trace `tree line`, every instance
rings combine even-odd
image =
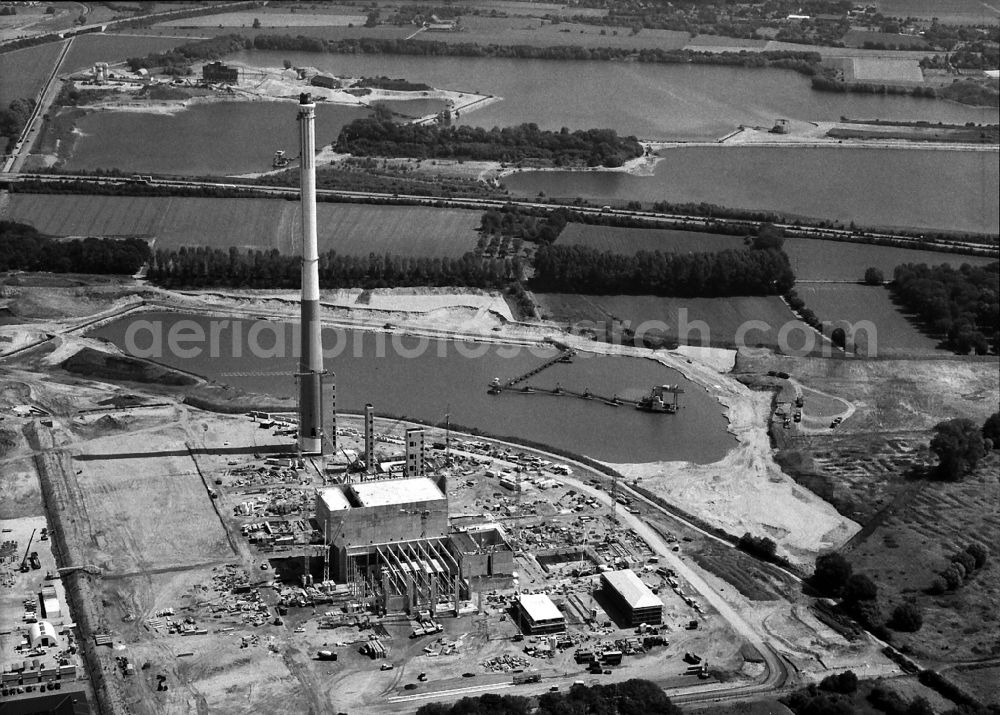
[[[35,99],[20,98],[11,101],[6,109],[0,109],[0,137],[5,137],[12,141],[16,140],[24,128],[35,106]]]
[[[416,711],[418,715],[559,715],[570,713],[587,713],[591,715],[615,715],[629,713],[647,713],[661,715],[679,715],[683,711],[671,702],[661,687],[650,681],[642,679],[632,679],[622,682],[588,686],[577,682],[566,691],[550,691],[538,696],[536,708],[529,698],[516,695],[501,695],[493,693],[462,698],[454,703],[429,703],[422,706]]]
[[[58,240],[39,233],[34,227],[16,222],[0,221],[0,271],[22,270],[27,271],[46,271],[59,273],[116,274],[132,275],[137,272],[150,257],[150,249],[146,241],[136,238],[115,239],[90,237],[82,239]]]
[[[351,287],[375,288],[405,286],[464,286],[484,288],[499,288],[519,278],[522,268],[519,259],[483,259],[470,252],[460,258],[446,257],[414,257],[371,253],[367,256],[345,255],[329,250],[319,256],[319,277],[321,287],[329,289]],[[298,288],[301,280],[301,257],[279,253],[278,249],[242,251],[232,246],[227,250],[203,247],[164,249],[156,251],[147,276],[150,281],[167,288],[231,287],[236,288]]]
[[[647,294],[682,297],[715,297],[739,295],[769,295],[786,293],[794,283],[794,274],[786,254],[781,249],[728,249],[723,251],[685,254],[642,251],[630,256],[583,246],[562,246],[557,244],[541,246],[535,254],[532,288],[541,291],[594,294]]]
[[[535,123],[526,123],[514,127],[486,129],[480,127],[403,124],[394,123],[387,112],[376,111],[374,116],[357,119],[343,127],[335,145],[337,151],[358,156],[376,156],[426,158],[443,158],[513,162],[529,159],[545,160],[557,165],[620,166],[627,160],[642,155],[642,147],[634,137],[620,137],[612,129],[597,129],[570,131],[565,128],[559,132],[540,130]]]
[[[890,287],[894,297],[906,309],[914,312],[930,332],[937,336],[944,336],[947,347],[961,354],[967,354],[971,351],[981,354],[988,353],[991,345],[996,352],[1000,347],[1000,261],[983,266],[963,265],[957,269],[947,265],[905,264],[897,267]]]
[[[127,60],[128,67],[133,73],[142,68],[148,69],[157,67],[178,69],[188,67],[192,62],[207,60],[216,60],[234,52],[250,49],[249,41],[244,36],[237,34],[226,34],[181,45],[169,51],[160,53],[152,53],[144,57],[132,57]]]
[[[335,54],[384,54],[430,56],[487,57],[527,59],[564,60],[623,60],[630,59],[650,63],[683,63],[740,66],[749,68],[770,67],[782,67],[813,75],[821,60],[821,54],[814,52],[790,51],[776,51],[702,52],[682,49],[664,50],[658,48],[639,50],[617,47],[590,47],[574,45],[549,46],[481,44],[466,42],[454,42],[381,38],[352,38],[329,40],[315,37],[282,35],[259,35],[248,41],[253,49],[310,52],[325,52]]]

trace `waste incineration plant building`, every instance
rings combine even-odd
[[[515,612],[522,630],[530,634],[544,634],[560,632],[566,630],[566,621],[564,615],[546,594],[520,594],[515,607]]]

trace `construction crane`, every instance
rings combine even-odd
[[[19,568],[20,572],[27,572],[31,569],[28,564],[29,554],[30,548],[37,529],[33,529],[31,536],[29,537],[29,541],[27,546]]]

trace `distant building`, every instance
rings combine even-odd
[[[565,616],[546,594],[520,594],[514,609],[522,629],[530,634],[539,634],[554,633],[564,631],[566,627]]]
[[[663,602],[639,578],[632,570],[625,570],[602,573],[601,578],[604,591],[623,614],[629,627],[642,623],[653,625],[662,623]]]
[[[238,68],[228,66],[218,61],[213,63],[209,63],[203,66],[203,78],[206,82],[238,84],[239,74]]]
[[[319,73],[310,78],[310,85],[330,89],[339,89],[342,85],[339,79],[331,74]]]

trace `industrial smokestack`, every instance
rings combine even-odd
[[[302,213],[301,349],[298,374],[299,384],[299,415],[298,448],[304,454],[321,454],[323,447],[322,396],[323,375],[321,326],[319,320],[319,287],[315,179],[315,105],[307,92],[300,95],[298,117],[300,144],[300,198]]]
[[[365,455],[365,467],[367,473],[373,473],[375,465],[374,458],[374,409],[372,403],[366,403],[364,410],[364,433]]]

